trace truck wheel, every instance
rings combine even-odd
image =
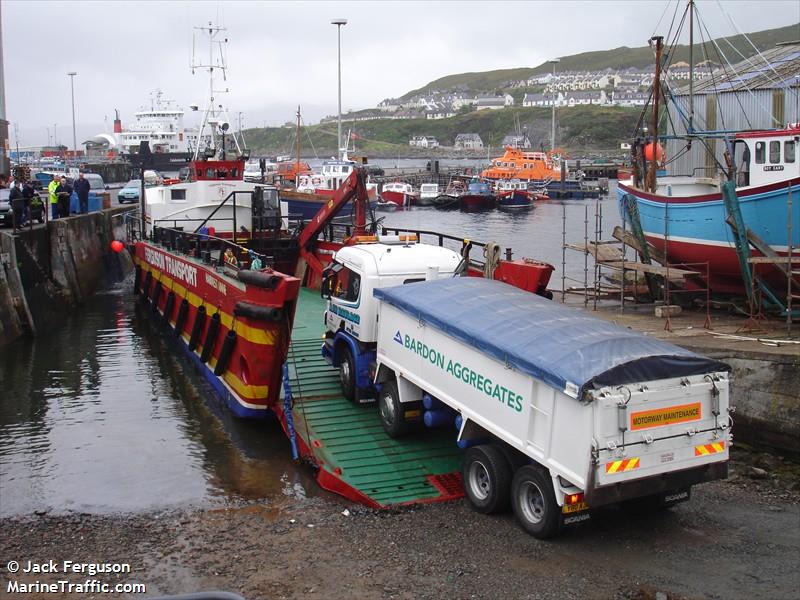
[[[393,438],[403,436],[409,429],[409,425],[405,420],[403,414],[403,407],[399,400],[399,396],[396,381],[387,381],[381,387],[378,403],[381,422],[386,433]]]
[[[345,346],[340,352],[340,363],[339,372],[341,385],[345,398],[351,401],[355,400],[355,378],[356,373],[355,366],[355,361],[349,348]]]
[[[502,450],[494,445],[480,445],[469,448],[465,453],[462,469],[462,479],[466,495],[473,509],[477,512],[484,514],[490,514],[508,509],[512,472],[508,461]]]
[[[558,533],[562,523],[561,513],[556,502],[550,477],[546,471],[533,465],[525,465],[517,470],[512,482],[511,491],[511,498],[514,515],[521,527],[534,537],[541,539],[546,539]]]

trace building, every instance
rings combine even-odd
[[[649,93],[634,91],[619,91],[615,90],[612,94],[612,104],[616,106],[630,107],[646,105],[650,96]]]
[[[510,146],[516,148],[527,149],[531,148],[531,144],[530,140],[526,134],[518,134],[510,134],[505,136],[502,141],[502,146]]]
[[[481,150],[484,146],[480,136],[476,133],[461,133],[456,136],[454,144],[456,149],[473,150]]]
[[[552,93],[539,93],[525,94],[523,101],[523,106],[528,107],[552,107],[554,100],[555,100],[556,107],[563,104],[564,94],[560,92],[554,96]]]
[[[439,146],[439,143],[434,136],[413,136],[409,141],[409,145],[413,147],[428,148],[434,148]]]
[[[781,128],[800,120],[798,109],[800,101],[800,42],[788,42],[763,51],[758,61],[744,60],[723,72],[714,71],[711,76],[695,82],[693,102],[694,114],[693,131],[766,129]],[[692,174],[696,167],[703,165],[709,174],[717,173],[719,164],[726,164],[723,155],[725,148],[723,140],[707,138],[703,144],[692,144],[691,150],[687,151],[685,141],[680,139],[666,140],[666,156],[670,159],[667,167],[669,174]],[[669,119],[675,126],[675,133],[680,136],[688,133],[685,117],[690,111],[689,89],[687,85],[673,91],[674,102],[668,103]]]
[[[573,91],[567,92],[564,96],[562,105],[570,107],[585,105],[593,105],[597,106],[609,104],[604,90],[598,91]]]

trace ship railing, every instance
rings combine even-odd
[[[476,260],[469,257],[470,252],[473,247],[477,247],[484,251],[489,243],[477,241],[439,232],[418,229],[404,228],[393,228],[381,227],[381,231],[382,235],[386,235],[415,234],[420,243],[434,243],[441,247],[445,247],[458,252],[463,256],[467,257],[470,266],[482,270],[485,265],[484,261]],[[504,256],[506,261],[513,261],[513,251],[511,247],[504,248]]]
[[[235,272],[244,268],[252,268],[253,264],[257,258],[261,268],[274,266],[274,257],[259,252],[230,240],[211,234],[206,230],[197,232],[185,231],[179,227],[166,227],[158,225],[156,221],[153,226],[150,239],[153,243],[163,246],[166,250],[179,253],[197,259],[214,268],[229,268]],[[177,223],[181,220],[173,220]]]

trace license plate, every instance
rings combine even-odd
[[[584,502],[579,502],[579,503],[568,505],[566,504],[562,506],[562,513],[567,514],[579,512],[586,510],[589,508],[588,504]]]

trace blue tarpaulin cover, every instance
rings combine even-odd
[[[424,322],[522,372],[527,373],[558,389],[582,399],[587,391],[601,387],[730,370],[728,366],[674,345],[613,324],[581,310],[568,307],[507,284],[480,278],[460,277],[373,290],[374,296],[415,318]]]

